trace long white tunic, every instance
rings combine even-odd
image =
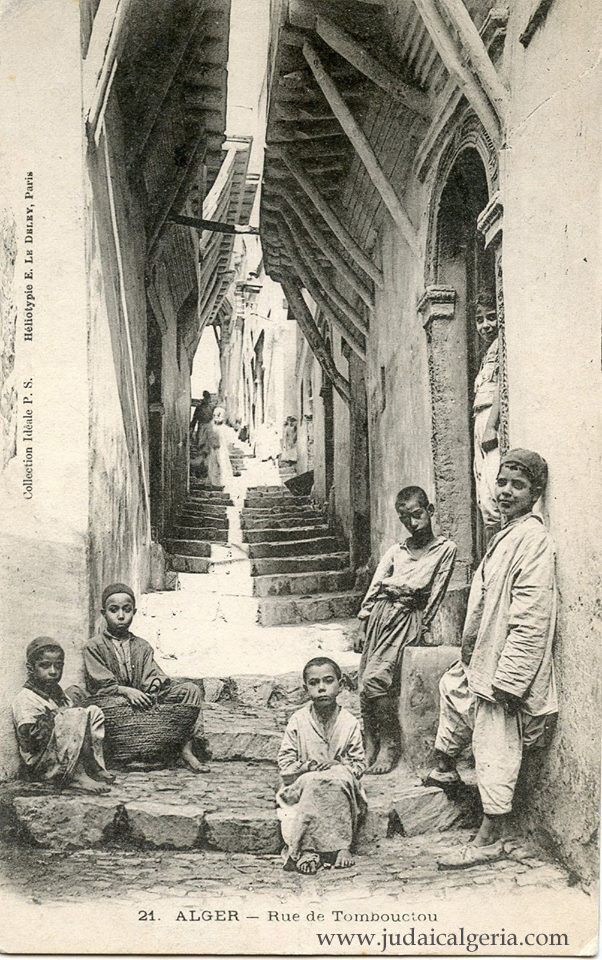
[[[365,795],[359,781],[366,768],[364,751],[359,721],[343,707],[339,707],[333,721],[326,726],[321,723],[311,704],[307,704],[293,715],[286,728],[278,757],[278,765],[282,778],[296,777],[294,782],[280,790],[277,796],[278,810],[283,838],[287,848],[285,855],[296,861],[302,851],[331,852],[349,848],[355,837],[360,820],[367,807]],[[335,765],[324,771],[308,772],[308,763],[313,760],[318,762],[335,761]]]
[[[470,690],[482,698],[493,700],[492,685],[523,699],[523,712],[536,716],[553,713],[558,709],[552,654],[557,605],[554,544],[541,519],[532,512],[503,528],[492,540],[472,582],[463,634],[463,646],[474,648],[467,672]]]

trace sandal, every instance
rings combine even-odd
[[[480,846],[469,844],[456,849],[438,861],[438,869],[443,870],[463,869],[478,865],[497,861],[505,857],[505,852],[503,842],[499,840],[491,844]]]

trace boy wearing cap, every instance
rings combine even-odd
[[[106,793],[114,778],[105,768],[103,753],[104,717],[100,707],[93,705],[75,706],[75,695],[64,691],[60,685],[64,664],[64,651],[60,644],[51,637],[37,637],[27,646],[26,659],[28,679],[13,703],[13,719],[23,771],[29,780],[48,782],[88,793]]]
[[[134,635],[129,629],[136,611],[134,592],[127,584],[115,583],[104,588],[102,596],[102,612],[106,622],[106,628],[84,645],[84,663],[88,688],[93,695],[107,702],[127,701],[135,711],[149,709],[154,702],[187,704],[199,707],[199,714],[191,739],[183,744],[180,756],[185,765],[195,772],[207,772],[209,768],[196,759],[193,741],[202,739],[201,693],[198,686],[190,681],[174,681],[165,674],[155,661],[153,648],[147,641]]]
[[[502,458],[496,482],[496,498],[502,521],[502,530],[493,537],[472,582],[462,640],[462,659],[451,667],[440,681],[440,718],[435,747],[437,762],[426,783],[443,786],[459,782],[454,761],[471,740],[484,816],[474,842],[439,863],[441,867],[451,869],[499,859],[503,854],[502,834],[512,803],[524,751],[542,737],[546,717],[558,711],[552,654],[556,614],[555,551],[553,541],[533,507],[544,491],[547,479],[547,465],[537,452],[514,448]]]

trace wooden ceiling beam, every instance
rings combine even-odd
[[[464,50],[468,53],[474,71],[482,87],[495,109],[501,124],[505,122],[508,98],[508,92],[501,80],[485,46],[480,34],[465,5],[463,0],[441,0],[442,5],[457,31]]]
[[[448,72],[453,78],[479,118],[484,128],[495,143],[499,143],[501,139],[501,128],[499,118],[479,83],[469,68],[463,61],[459,50],[446,22],[440,13],[433,0],[413,0],[442,61]]]
[[[374,310],[374,297],[368,286],[361,280],[353,269],[343,257],[328,235],[320,229],[310,215],[307,206],[288,191],[276,191],[281,203],[285,205],[295,216],[316,248],[324,255],[358,295],[370,310]]]
[[[302,260],[308,267],[320,285],[326,296],[334,305],[350,322],[358,335],[367,338],[369,334],[369,327],[363,318],[339,291],[326,270],[318,260],[312,246],[312,240],[303,228],[293,231],[282,205],[280,211],[281,217],[292,237]]]
[[[369,140],[340,95],[338,90],[325,69],[314,47],[306,42],[303,48],[303,53],[320,87],[363,164],[368,174],[378,191],[393,220],[396,224],[408,245],[416,257],[420,257],[420,249],[415,228],[405,208],[383,170]]]
[[[338,370],[314,320],[310,310],[303,297],[299,280],[290,276],[282,276],[281,285],[289,307],[314,356],[321,367],[326,377],[337,391],[348,407],[351,403],[351,389],[349,383]]]
[[[377,286],[382,287],[383,283],[382,273],[360,246],[307,175],[302,167],[289,151],[279,149],[277,155],[281,158],[327,224],[351,256],[371,278]]]
[[[332,21],[321,15],[317,15],[315,22],[316,33],[327,45],[346,60],[373,83],[413,112],[425,117],[430,117],[432,113],[431,103],[428,97],[423,91],[404,82],[397,77],[368,51],[364,45]]]
[[[281,243],[285,250],[290,262],[302,283],[312,298],[341,334],[349,343],[356,354],[365,362],[366,354],[363,345],[363,338],[359,338],[357,333],[346,317],[341,316],[328,299],[320,284],[310,271],[296,247],[294,238],[282,218],[278,218],[276,228],[281,239]]]

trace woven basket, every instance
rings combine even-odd
[[[127,704],[112,705],[107,704],[102,706],[105,719],[105,751],[109,759],[114,763],[170,761],[175,761],[183,744],[189,740],[199,713],[199,707],[188,704],[156,704],[148,710],[135,710]]]

